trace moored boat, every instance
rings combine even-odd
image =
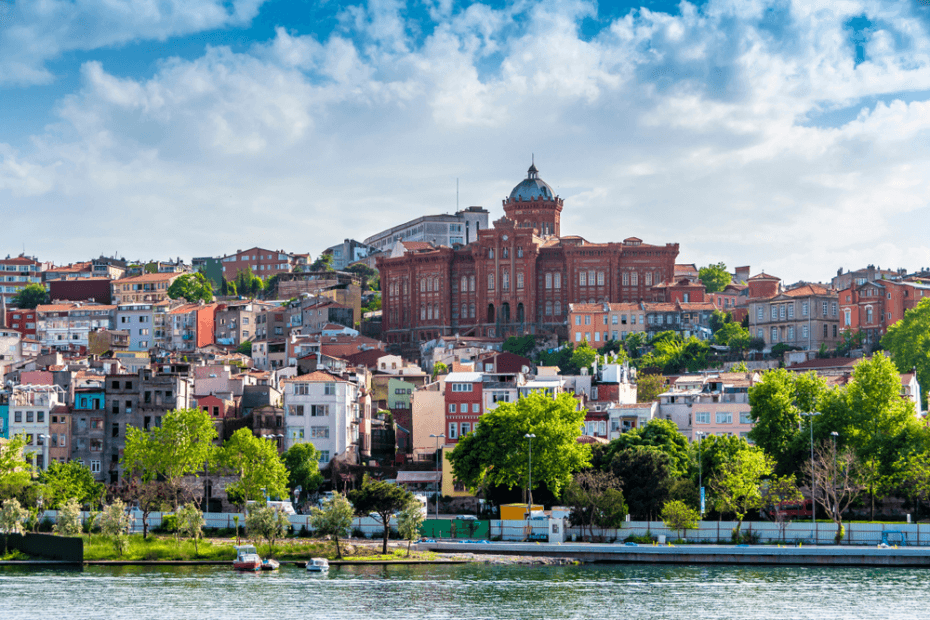
[[[274,559],[268,558],[263,560],[262,564],[261,569],[265,571],[271,571],[276,570],[280,567],[280,563]]]
[[[307,562],[306,569],[311,572],[327,572],[329,568],[328,560],[324,558],[313,558]]]
[[[260,571],[263,563],[254,546],[250,545],[236,546],[236,558],[233,564],[234,570],[245,571]]]

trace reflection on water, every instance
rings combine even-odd
[[[457,618],[496,619],[559,618],[641,618],[778,619],[891,618],[930,617],[930,572],[914,569],[783,567],[768,568],[604,565],[530,567],[474,565],[443,566],[366,566],[334,567],[328,575],[309,574],[301,568],[283,567],[278,573],[237,573],[223,567],[90,567],[83,571],[4,568],[0,571],[0,619],[71,618],[183,619],[270,618],[382,619]]]

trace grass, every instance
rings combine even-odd
[[[33,559],[30,555],[18,550],[10,550],[5,554],[0,554],[0,561],[23,561]]]
[[[199,543],[199,552],[195,552],[194,543],[186,540],[179,543],[171,536],[150,535],[146,540],[139,534],[129,536],[127,548],[122,556],[118,555],[111,538],[98,534],[84,535],[84,560],[127,560],[131,561],[192,560],[231,561],[235,558],[235,539],[202,539]],[[279,560],[294,561],[305,561],[312,557],[322,557],[333,560],[337,559],[335,545],[332,541],[306,538],[288,538],[277,541],[272,550],[265,542],[242,540],[242,544],[254,544],[262,557],[272,557]],[[343,560],[381,561],[407,559],[406,545],[403,549],[396,549],[387,555],[380,554],[381,546],[360,545],[352,541],[339,541],[343,552]],[[439,557],[433,552],[420,552],[412,551],[409,560],[434,560]]]

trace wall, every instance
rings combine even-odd
[[[79,537],[65,537],[47,534],[34,534],[30,533],[24,535],[12,534],[0,535],[0,546],[3,546],[3,538],[7,539],[6,544],[11,549],[16,549],[28,554],[42,557],[47,559],[78,563],[83,563],[83,539]]]

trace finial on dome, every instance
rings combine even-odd
[[[538,170],[535,165],[535,158],[533,153],[531,160],[531,165],[528,170],[528,179],[533,179],[537,178]]]

